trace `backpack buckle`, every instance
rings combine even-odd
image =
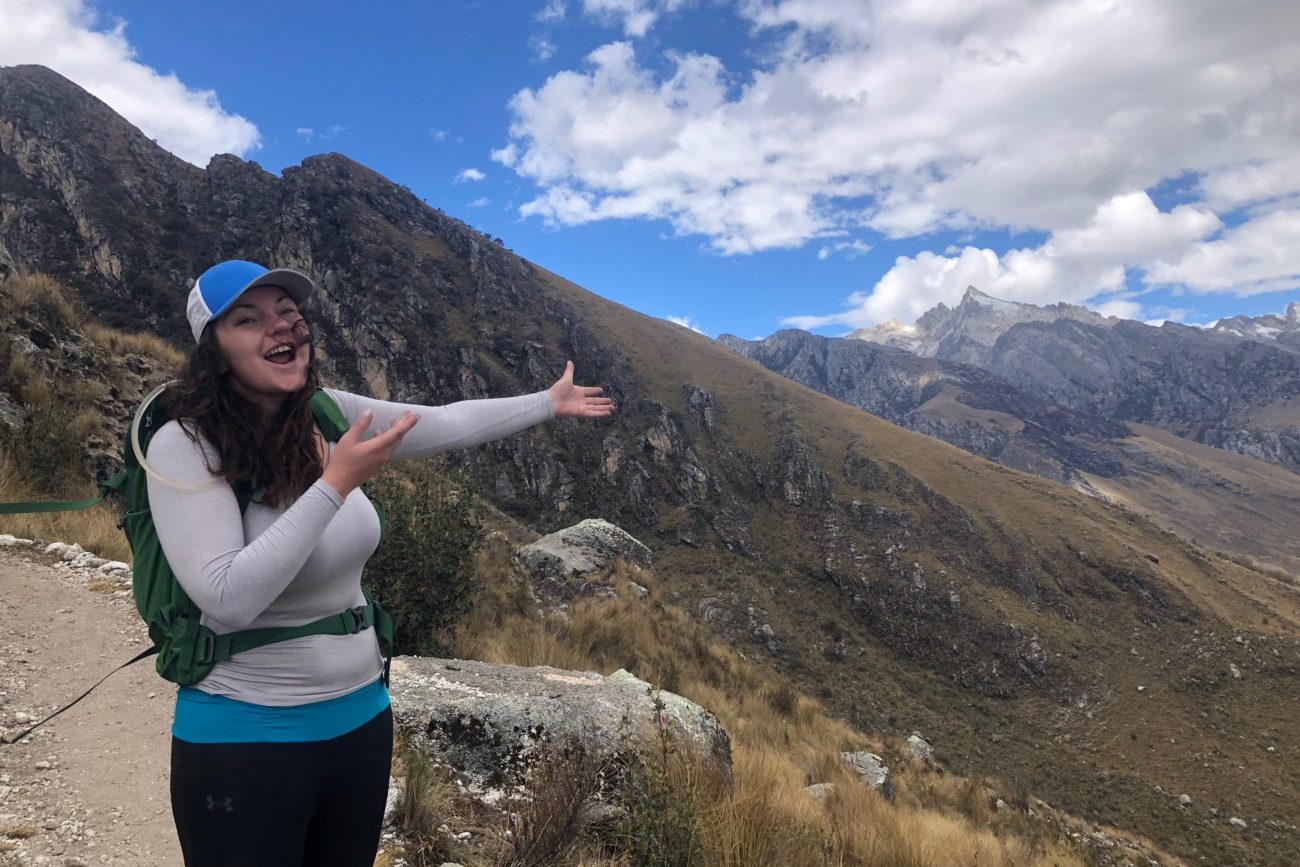
[[[209,664],[213,662],[215,658],[215,635],[209,632],[201,635],[201,639],[200,648],[197,661],[201,664]]]
[[[354,634],[369,628],[371,626],[366,622],[365,613],[365,606],[358,606],[349,610],[353,618],[353,634]]]

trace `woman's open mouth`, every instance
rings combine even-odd
[[[282,366],[290,363],[296,358],[298,345],[293,343],[284,343],[277,346],[264,355],[264,359],[271,363]]]

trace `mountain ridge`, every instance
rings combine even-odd
[[[849,339],[876,340],[921,356],[969,364],[990,372],[1025,394],[1080,414],[1151,425],[1197,442],[1254,457],[1300,472],[1300,335],[1278,317],[1237,317],[1210,331],[1168,321],[1158,327],[1113,317],[1104,318],[1088,309],[1062,303],[1043,307],[995,299],[971,286],[956,309],[940,304],[923,314],[911,329],[894,324],[850,333]]]

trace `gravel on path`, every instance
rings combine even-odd
[[[0,865],[19,867],[88,867],[101,864],[164,867],[182,864],[169,807],[168,772],[174,687],[157,676],[149,659],[114,674],[84,700],[15,745],[0,744]],[[0,733],[12,736],[72,699],[108,672],[148,646],[147,636],[131,601],[129,583],[57,562],[34,548],[0,547]]]

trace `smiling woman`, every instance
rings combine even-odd
[[[292,297],[278,286],[264,285],[244,292],[228,314],[215,324],[216,339],[230,370],[232,386],[246,398],[270,410],[276,410],[284,398],[298,391],[306,384],[311,338],[309,327]]]
[[[303,634],[308,625],[371,609],[360,585],[361,571],[380,539],[378,515],[360,487],[391,459],[414,458],[488,442],[554,417],[603,418],[614,411],[601,389],[574,386],[572,363],[550,389],[530,395],[433,407],[382,401],[319,386],[307,302],[314,288],[300,273],[232,260],[215,266],[197,278],[186,309],[197,345],[166,399],[170,420],[155,433],[147,446],[149,506],[163,552],[181,587],[202,613],[201,623],[220,636],[252,630],[291,630],[298,636],[231,654],[194,685],[180,687],[173,726],[171,794],[173,811],[187,867],[307,864],[370,867],[377,848],[392,748],[392,721],[376,627],[344,634]],[[324,400],[348,423],[336,442],[327,442],[313,409]]]

